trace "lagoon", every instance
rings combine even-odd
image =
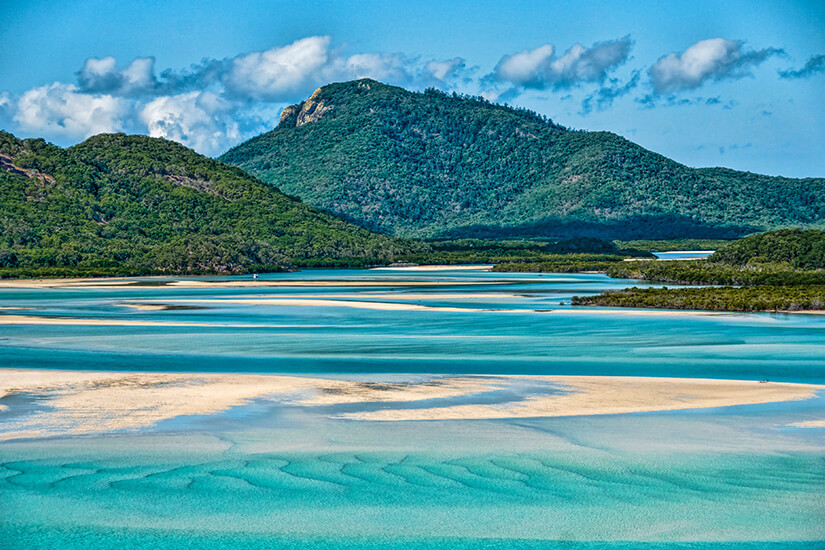
[[[570,297],[647,283],[609,279],[599,274],[516,274],[464,269],[315,270],[250,277],[178,278],[0,283],[0,382],[39,368],[41,383],[0,396],[0,439],[0,479],[0,538],[11,548],[647,548],[675,542],[698,549],[722,542],[729,548],[812,547],[825,538],[825,430],[814,426],[824,418],[825,316],[784,314],[730,314],[573,308]],[[526,412],[537,403],[584,392],[567,376],[623,377],[593,388],[590,401],[605,400],[611,388],[639,376],[636,400],[658,388],[679,388],[680,394],[664,396],[677,410],[648,403],[646,412],[544,416]],[[707,406],[701,381],[735,380],[731,391],[774,391],[781,384],[809,384],[811,395],[731,406]],[[124,423],[99,395],[143,398],[147,421]],[[163,388],[195,395],[174,415]],[[244,375],[267,376],[278,392],[257,381],[233,397]],[[210,410],[201,410],[206,388],[217,388]],[[620,406],[629,392],[610,397]],[[648,376],[660,379],[659,386],[644,383]],[[53,374],[63,382],[44,383]]]

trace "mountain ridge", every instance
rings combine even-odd
[[[357,265],[392,261],[397,254],[415,250],[418,245],[365,230],[305,204],[237,169],[199,154],[175,142],[157,138],[102,133],[66,150],[39,139],[22,140],[0,131],[0,268],[61,273],[94,273],[115,272],[119,274],[216,272],[229,273],[312,265]]]
[[[689,168],[610,132],[587,132],[568,129],[536,113],[470,97],[436,91],[412,92],[368,79],[325,85],[303,102],[283,110],[278,127],[227,151],[220,160],[237,166],[291,195],[371,229],[399,236],[422,238],[587,237],[614,238],[733,238],[752,232],[786,226],[819,226],[825,223],[825,178],[792,179],[721,168]]]

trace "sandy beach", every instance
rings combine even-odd
[[[124,373],[35,370],[1,370],[0,375],[0,396],[8,413],[16,396],[23,396],[43,405],[13,416],[5,421],[0,429],[0,440],[63,435],[75,435],[147,428],[163,420],[185,415],[215,414],[263,397],[277,404],[311,408],[339,404],[386,403],[386,408],[331,415],[338,418],[377,421],[452,420],[597,415],[729,406],[809,399],[825,386],[802,384],[728,380],[589,376],[463,376],[417,379],[406,382],[373,382],[274,375],[220,374]],[[486,393],[515,388],[528,388],[532,385],[545,390],[531,393],[529,389],[492,405],[483,398]],[[427,406],[433,399],[461,398],[461,403],[447,406]],[[393,407],[393,403],[425,402],[419,408]]]

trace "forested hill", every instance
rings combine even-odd
[[[420,245],[369,232],[287,196],[239,170],[203,156],[179,144],[162,139],[118,134],[99,135],[66,150],[37,139],[22,140],[0,131],[0,271],[34,274],[233,272],[298,265],[353,265],[392,260],[397,253],[406,252]]]
[[[324,86],[300,104],[285,109],[278,127],[227,152],[220,158],[309,203],[353,220],[364,226],[398,236],[433,237],[555,237],[590,236],[604,238],[728,238],[785,225],[825,225],[825,179],[787,179],[721,169],[691,169],[611,133],[571,131],[531,112],[435,91],[415,93],[366,79]]]

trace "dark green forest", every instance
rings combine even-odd
[[[606,292],[597,296],[577,297],[572,301],[576,305],[597,305],[604,306],[743,311],[788,311],[825,309],[825,230],[781,230],[748,236],[725,245],[705,260],[640,261],[608,263],[604,270],[610,277],[646,280],[679,284],[736,285],[730,286],[686,289],[682,288],[635,288]]]
[[[400,261],[421,264],[497,264],[493,271],[507,271],[499,266],[509,265],[513,262],[533,266],[551,263],[557,266],[585,262],[619,261],[629,257],[637,257],[641,258],[654,257],[649,252],[631,248],[620,248],[613,242],[590,238],[575,238],[553,241],[460,239],[448,241],[432,241],[427,243],[428,249],[401,256]],[[532,269],[537,272],[542,269]]]
[[[700,239],[683,238],[679,239],[663,240],[640,239],[625,241],[615,241],[615,244],[622,249],[636,249],[654,252],[707,250],[717,250],[723,246],[729,244],[732,240],[722,239]]]
[[[304,102],[286,109],[278,127],[227,152],[220,160],[238,166],[286,192],[368,228],[404,237],[497,239],[594,237],[620,240],[693,238],[728,239],[783,226],[821,226],[825,221],[825,179],[794,179],[765,176],[720,168],[691,169],[611,133],[573,131],[535,113],[469,97],[430,90],[419,94],[366,79],[324,86]]]
[[[740,266],[767,264],[783,264],[795,269],[810,270],[825,269],[825,231],[819,230],[809,230],[788,229],[752,235],[728,244],[720,248],[709,258],[710,262]]]
[[[610,266],[605,270],[609,276],[619,278],[640,279],[679,284],[764,285],[798,285],[825,284],[825,230],[810,230],[786,229],[752,235],[724,245],[706,260],[689,260],[622,262]]]
[[[684,288],[639,288],[635,287],[618,291],[609,291],[596,296],[573,297],[571,304],[576,305],[594,305],[599,306],[728,311],[772,311],[777,312],[788,311],[821,310],[825,309],[825,284],[816,286],[762,286],[738,288],[730,287]]]
[[[296,266],[356,266],[393,261],[397,256],[428,248],[424,245],[376,234],[299,202],[239,170],[203,156],[179,144],[162,139],[118,134],[100,135],[65,150],[38,139],[21,140],[0,131],[0,276],[34,276],[173,273],[229,273],[290,268]]]

